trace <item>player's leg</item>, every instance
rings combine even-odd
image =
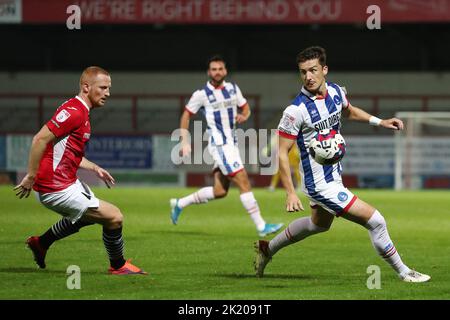
[[[217,198],[221,198],[225,196],[227,192],[224,192],[223,188],[217,187],[218,183],[216,176],[216,172],[217,170],[225,172],[224,176],[227,174],[227,170],[223,162],[222,157],[223,153],[222,146],[217,147],[215,146],[208,145],[208,150],[214,160],[214,186],[205,187],[189,195],[179,199],[175,198],[170,199],[171,215],[172,224],[176,225],[178,221],[180,215],[183,209],[188,206],[194,204],[201,204],[206,203],[210,200]],[[222,185],[226,187],[226,182],[223,182]],[[219,182],[223,180],[221,177]],[[218,148],[220,148],[220,153],[218,149]]]
[[[123,216],[119,208],[103,200],[99,200],[99,206],[96,208],[89,208],[84,214],[82,219],[89,222],[101,224],[103,227],[103,242],[109,258],[111,267],[108,271],[112,274],[145,274],[147,273],[130,263],[130,260],[126,261],[124,257],[124,244],[122,232],[123,220]]]
[[[98,206],[98,200],[88,186],[77,180],[75,183],[64,190],[58,192],[43,194],[36,193],[37,199],[46,207],[62,215],[62,219],[56,223],[40,236],[32,236],[27,239],[26,243],[33,253],[34,259],[40,268],[46,268],[45,259],[46,255],[49,248],[55,241],[60,240],[73,234],[78,232],[81,228],[93,224],[80,218],[85,210],[90,206]],[[80,192],[85,192],[89,197],[89,199],[84,195]]]
[[[219,168],[214,169],[214,184],[213,189],[214,199],[218,199],[223,198],[227,196],[230,185],[230,182],[228,178],[221,172]]]
[[[425,282],[431,278],[427,275],[421,274],[411,269],[404,264],[391,239],[388,231],[386,221],[379,211],[363,201],[359,199],[357,199],[347,212],[341,217],[364,226],[368,231],[373,245],[378,254],[394,269],[402,280],[409,282]]]
[[[300,241],[312,235],[319,233],[324,232],[329,230],[333,221],[334,216],[320,206],[316,206],[311,209],[311,216],[299,218],[291,222],[286,229],[270,241],[268,245],[268,253],[272,256],[282,248],[286,246]]]
[[[264,219],[262,218],[258,203],[253,194],[246,170],[242,167],[239,171],[229,175],[229,179],[235,183],[238,187],[240,192],[240,198],[243,205],[247,212],[248,212],[258,231],[260,236],[262,237],[277,231],[282,227],[283,223],[273,224],[266,223]]]
[[[183,209],[188,206],[194,204],[202,204],[214,199],[218,199],[226,196],[229,186],[229,181],[223,176],[217,167],[214,171],[214,186],[205,187],[185,197],[178,199],[174,198],[170,199],[171,213],[171,219],[173,224],[176,225],[178,221],[180,215]]]
[[[188,206],[194,204],[201,204],[206,203],[210,200],[211,200],[215,198],[214,193],[214,189],[212,186],[208,186],[200,189],[197,191],[182,198],[178,199],[178,206],[182,209],[183,209]]]
[[[281,232],[269,242],[265,240],[260,240],[255,243],[256,254],[255,263],[255,269],[257,277],[262,277],[264,273],[264,270],[267,264],[276,253],[281,249],[287,246],[298,242],[312,235],[319,233],[324,232],[329,230],[333,221],[334,216],[326,210],[319,206],[313,206],[311,216],[300,218],[293,221],[289,225],[285,230]]]
[[[94,223],[79,220],[74,223],[68,218],[64,217],[47,230],[46,232],[39,236],[32,236],[27,239],[26,243],[33,252],[34,257],[36,262],[41,269],[46,267],[45,261],[46,253],[49,248],[55,241],[60,240],[73,234],[78,232],[81,228],[92,224]]]

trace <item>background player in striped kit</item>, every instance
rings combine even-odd
[[[369,236],[376,251],[397,273],[400,278],[407,282],[424,282],[429,280],[430,276],[412,270],[403,263],[388,233],[386,222],[380,212],[357,197],[342,184],[341,174],[342,170],[340,163],[328,166],[323,166],[315,162],[307,151],[307,146],[317,130],[328,128],[339,131],[341,111],[350,120],[364,122],[394,130],[403,130],[403,124],[401,120],[394,118],[383,120],[377,118],[357,107],[351,105],[347,99],[345,90],[335,84],[326,82],[325,77],[328,72],[325,49],[318,47],[311,47],[302,51],[297,57],[297,61],[303,86],[300,93],[290,106],[286,108],[279,125],[279,158],[281,177],[284,186],[287,192],[286,209],[289,212],[304,210],[301,202],[294,190],[289,169],[288,152],[296,141],[301,153],[300,169],[302,176],[302,190],[310,200],[311,216],[294,220],[286,229],[270,241],[259,240],[256,244],[257,253],[255,261],[255,269],[257,276],[262,277],[265,267],[275,253],[284,247],[304,239],[309,236],[329,230],[336,215],[365,227],[369,232]]]
[[[124,242],[122,236],[123,215],[117,207],[96,197],[89,187],[78,179],[76,175],[79,167],[93,172],[109,186],[114,183],[114,179],[107,171],[84,157],[84,148],[90,137],[91,130],[89,116],[91,109],[104,106],[110,94],[111,78],[108,72],[102,68],[93,66],[85,69],[80,78],[80,92],[77,96],[63,103],[57,110],[54,115],[33,138],[28,164],[28,172],[19,185],[14,188],[20,198],[28,197],[32,188],[36,191],[37,198],[43,205],[64,217],[41,235],[29,237],[26,242],[28,246],[32,251],[36,262],[41,269],[46,267],[45,259],[47,251],[54,242],[77,232],[83,227],[97,223],[103,225],[103,241],[110,260],[109,273],[118,275],[147,273],[124,259]]]
[[[190,117],[199,111],[205,116],[208,126],[209,139],[208,144],[208,149],[214,160],[214,186],[205,187],[192,194],[179,199],[170,199],[171,211],[171,217],[173,224],[177,224],[182,209],[192,204],[202,204],[214,199],[220,199],[227,195],[231,180],[239,187],[241,201],[254,223],[260,236],[265,236],[280,229],[283,224],[269,224],[262,218],[258,204],[251,190],[251,186],[240,156],[235,133],[235,126],[246,121],[250,115],[250,108],[239,88],[235,83],[226,82],[227,71],[224,59],[219,56],[214,56],[208,60],[207,71],[209,80],[203,88],[194,92],[185,108],[180,120],[181,138],[181,155],[185,156],[191,153],[191,147],[187,139]]]

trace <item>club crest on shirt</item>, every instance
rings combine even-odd
[[[89,140],[90,138],[90,133],[84,133],[84,137],[83,135],[84,139],[85,139]]]
[[[345,201],[349,198],[348,197],[347,193],[343,192],[339,192],[338,195],[338,199],[341,201]]]
[[[61,123],[65,121],[70,117],[70,113],[65,110],[61,110],[58,114],[57,113],[56,120]]]
[[[341,103],[342,101],[340,97],[336,95],[337,96],[334,96],[333,100],[336,105],[342,104]]]

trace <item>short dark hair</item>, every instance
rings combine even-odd
[[[305,49],[298,54],[296,59],[297,65],[300,63],[304,62],[309,60],[318,59],[320,64],[323,66],[327,65],[326,64],[326,50],[323,48],[319,46],[312,46]]]
[[[226,67],[226,63],[224,59],[221,55],[215,54],[217,55],[214,55],[208,59],[207,64],[207,69],[211,68],[210,67],[210,63],[213,62],[223,62]]]

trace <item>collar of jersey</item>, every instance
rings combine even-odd
[[[87,109],[89,113],[90,109],[83,99],[77,95],[75,98],[78,99]]]
[[[309,98],[312,100],[318,100],[325,99],[328,94],[328,86],[326,82],[326,92],[324,96],[317,96],[308,91],[303,85],[300,91],[304,94]]]
[[[208,80],[207,84],[208,88],[212,90],[223,90],[221,89],[225,88],[226,83],[224,80],[221,86],[217,87],[214,87]]]

